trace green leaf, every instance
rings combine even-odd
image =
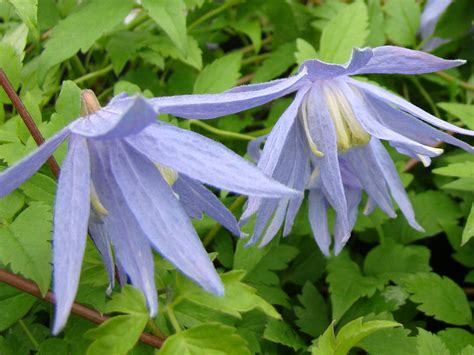
[[[36,301],[35,297],[20,291],[4,283],[0,283],[0,308],[2,311],[2,315],[0,318],[0,333],[11,326],[24,316],[31,308]]]
[[[385,281],[371,276],[366,276],[362,275],[359,266],[351,260],[347,253],[343,252],[339,256],[329,259],[328,266],[328,274],[327,279],[329,286],[330,297],[333,309],[332,312],[332,319],[339,320],[344,313],[360,298],[365,296],[369,297],[373,295],[377,289],[382,289]]]
[[[264,331],[263,338],[271,341],[277,343],[293,348],[295,351],[304,348],[306,345],[304,341],[296,332],[290,325],[283,321],[269,320],[266,326]]]
[[[69,344],[65,340],[56,338],[49,338],[41,343],[38,349],[37,355],[42,355],[63,354],[68,354],[69,352]]]
[[[455,0],[457,1],[452,1],[450,5],[440,17],[436,25],[433,37],[439,37],[452,40],[467,34],[472,24],[472,15],[474,12],[474,3],[470,0]],[[456,22],[452,20],[456,18]],[[466,14],[472,14],[470,16]]]
[[[106,312],[115,312],[126,313],[126,315],[115,316],[109,319],[96,328],[90,330],[85,333],[85,337],[94,341],[89,347],[87,351],[88,355],[97,355],[110,353],[119,355],[128,353],[133,347],[138,340],[146,325],[149,318],[144,297],[140,291],[127,284],[120,294],[114,294],[113,299],[106,305]]]
[[[296,44],[297,50],[294,54],[295,59],[298,65],[301,65],[304,61],[317,58],[317,53],[313,46],[306,41],[302,39],[298,38],[296,41]]]
[[[187,13],[186,5],[183,0],[143,0],[143,6],[150,16],[162,29],[170,38],[179,50],[186,56],[188,51],[188,43],[186,25],[186,11]]]
[[[405,0],[401,1],[397,0],[389,0],[384,7],[387,17],[385,30],[389,39],[400,45],[407,46],[413,46],[416,42],[416,35],[419,27],[420,17],[420,8],[418,3],[414,0]]]
[[[287,71],[294,63],[295,42],[289,42],[278,47],[270,53],[269,57],[264,61],[260,67],[256,70],[255,75],[252,79],[251,83],[255,83],[264,82],[275,78]]]
[[[463,290],[453,281],[446,277],[442,277],[434,273],[419,273],[408,276],[401,281],[402,285],[411,293],[410,299],[414,302],[419,304],[417,308],[426,314],[446,323],[457,325],[463,325],[470,324],[472,320],[472,316],[469,304]]]
[[[232,27],[239,32],[243,33],[249,37],[254,47],[255,54],[259,52],[261,47],[262,33],[261,25],[259,20],[251,20],[244,18],[232,23]]]
[[[56,182],[50,177],[40,173],[37,173],[34,175],[19,187],[25,194],[27,196],[34,200],[38,201],[43,202],[51,206],[53,206],[55,198],[56,188]]]
[[[431,267],[429,266],[430,250],[423,246],[405,246],[396,244],[389,239],[382,244],[375,247],[368,254],[364,262],[364,272],[369,275],[378,277],[388,281],[389,279],[394,280],[404,275],[416,272],[427,272],[431,271]]]
[[[451,114],[462,121],[469,129],[474,129],[474,106],[471,104],[465,104],[449,102],[443,102],[436,104],[441,108]]]
[[[444,167],[433,169],[433,172],[440,175],[456,177],[465,177],[474,178],[474,161],[467,161],[469,162],[456,163],[450,164]]]
[[[145,47],[150,37],[146,32],[139,32],[123,31],[113,35],[111,39],[107,42],[106,49],[110,56],[111,61],[113,65],[115,74],[119,74],[121,72],[128,60],[130,60],[139,49]]]
[[[134,2],[130,0],[91,0],[60,22],[53,30],[50,40],[46,43],[45,48],[40,57],[40,62],[38,74],[38,80],[42,83],[51,67],[62,62],[75,54],[80,50],[85,52],[93,45],[95,41],[121,23],[132,8]]]
[[[18,89],[20,82],[21,70],[22,68],[20,56],[12,45],[5,43],[0,43],[0,66],[4,71],[12,85],[14,89]],[[0,103],[9,103],[10,101],[3,89],[0,92]]]
[[[370,47],[375,47],[379,46],[384,45],[386,41],[384,31],[380,30],[385,28],[385,24],[384,15],[382,10],[381,5],[379,0],[369,0],[367,5],[369,20],[369,34],[366,41],[366,45]]]
[[[361,317],[348,323],[342,327],[336,337],[334,331],[334,322],[330,325],[323,335],[322,334],[318,340],[318,344],[312,348],[312,355],[344,355],[348,354],[349,350],[358,344],[363,339],[371,334],[380,330],[400,326],[402,325],[396,322],[381,320],[375,320],[363,322]]]
[[[19,192],[15,190],[9,194],[4,197],[0,199],[0,212],[1,224],[3,225],[10,221],[19,211],[24,205],[25,201],[24,195]]]
[[[461,352],[464,348],[470,345],[474,347],[474,335],[470,332],[466,330],[458,328],[448,328],[441,331],[436,335],[441,339],[452,354],[456,354]]]
[[[236,52],[215,60],[215,61],[205,67],[196,79],[193,90],[195,94],[214,93],[219,93],[235,86],[240,75],[239,69],[240,70],[242,55],[240,52]]]
[[[21,60],[23,60],[24,56],[24,50],[27,42],[28,32],[28,28],[23,22],[13,30],[9,32],[5,33],[4,38],[3,36],[2,42],[11,45],[15,49]]]
[[[250,354],[245,341],[242,337],[237,334],[235,328],[217,323],[207,323],[175,334],[167,338],[163,346],[160,350],[160,355],[175,355],[214,354],[241,355]]]
[[[462,236],[462,240],[461,244],[462,246],[466,244],[473,236],[474,238],[474,202],[471,207],[471,210],[465,225]]]
[[[38,29],[37,16],[38,4],[38,0],[6,0],[14,7],[16,12],[21,19],[28,27],[36,38],[39,34]]]
[[[417,343],[416,345],[419,355],[449,355],[451,354],[441,339],[437,336],[429,332],[424,330],[425,329],[418,328],[418,335],[416,338]]]
[[[345,63],[349,58],[353,48],[359,47],[363,47],[368,35],[368,15],[366,6],[361,0],[356,2],[342,9],[324,28],[322,32],[320,46],[320,58],[324,61],[331,63]]]
[[[329,323],[329,319],[328,308],[322,296],[316,288],[311,283],[307,282],[303,287],[302,294],[298,296],[298,300],[302,304],[302,308],[297,306],[294,308],[297,319],[295,322],[303,332],[317,338],[327,327]]]
[[[415,337],[409,337],[408,335],[411,331],[401,328],[393,328],[391,329],[383,329],[370,335],[361,341],[358,346],[366,351],[370,354],[385,355],[402,355],[411,354],[416,345]]]
[[[196,303],[241,319],[241,313],[247,312],[253,309],[257,308],[261,310],[269,316],[278,319],[282,317],[279,314],[272,306],[259,296],[255,294],[256,290],[252,287],[241,282],[245,275],[245,271],[239,270],[234,270],[220,275],[225,288],[225,295],[222,297],[215,296],[203,290],[183,277],[179,279],[181,283],[180,288],[187,300],[191,301]]]
[[[50,283],[51,273],[51,267],[50,263],[51,257],[50,245],[51,229],[51,214],[50,207],[41,203],[31,203],[29,207],[22,212],[9,226],[4,226],[0,228],[0,260],[6,265],[10,264],[12,271],[21,274],[37,283],[43,295],[47,292]]]

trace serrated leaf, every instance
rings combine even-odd
[[[186,23],[186,5],[183,0],[143,0],[143,6],[150,16],[170,38],[179,50],[186,56],[188,51],[188,47]]]
[[[0,199],[0,216],[2,225],[8,223],[20,210],[24,205],[25,200],[24,195],[19,192],[15,190],[11,192],[11,193]]]
[[[389,39],[400,45],[409,46],[413,46],[416,42],[416,35],[419,27],[420,17],[420,5],[414,0],[391,0],[386,3],[384,9],[387,15],[385,31]]]
[[[19,187],[24,193],[27,196],[34,200],[42,202],[47,204],[53,206],[55,198],[56,188],[56,182],[50,177],[40,173],[36,173],[36,174],[26,181]]]
[[[329,319],[328,308],[322,296],[316,288],[311,283],[307,282],[303,287],[302,294],[297,297],[302,306],[294,308],[297,319],[295,322],[303,332],[316,338],[326,329],[329,323]]]
[[[107,42],[106,49],[110,56],[111,61],[114,68],[114,71],[117,75],[121,72],[128,60],[130,60],[139,49],[147,45],[147,42],[150,36],[145,32],[138,32],[124,31],[113,35],[109,41]]]
[[[8,328],[24,316],[30,309],[36,301],[36,298],[26,293],[20,291],[10,286],[5,283],[0,283],[0,308],[2,312],[2,316],[0,318],[0,331],[2,332]]]
[[[31,30],[35,37],[38,37],[39,33],[38,32],[37,13],[38,7],[38,0],[8,0],[9,3],[12,4],[16,12],[21,19],[28,27]]]
[[[329,289],[332,306],[332,319],[339,320],[344,313],[360,298],[365,296],[369,297],[373,295],[377,289],[381,289],[386,281],[370,276],[366,276],[362,275],[359,266],[351,260],[347,253],[343,252],[339,256],[331,258],[328,263],[328,273],[327,280],[329,284]]]
[[[9,79],[14,89],[18,88],[20,83],[21,69],[22,68],[20,56],[12,45],[5,43],[0,43],[0,66],[3,70]],[[9,103],[10,101],[3,89],[0,92],[0,103]]]
[[[368,275],[375,276],[386,280],[390,279],[394,280],[408,273],[421,272],[427,272],[431,271],[431,267],[429,266],[430,250],[423,246],[404,246],[389,240],[375,247],[368,254],[364,262],[364,272]]]
[[[345,63],[350,57],[353,48],[359,47],[363,47],[368,35],[368,15],[366,6],[361,0],[356,2],[342,9],[338,13],[324,28],[322,32],[319,52],[321,60],[331,63]]]
[[[134,347],[145,327],[149,318],[144,297],[140,291],[126,284],[121,293],[114,294],[112,300],[107,303],[106,308],[106,312],[116,312],[125,313],[125,315],[114,316],[96,328],[90,330],[85,333],[85,337],[89,339],[94,340],[87,350],[87,355],[97,355],[109,353],[119,355],[126,354]]]
[[[436,335],[441,339],[448,349],[452,354],[457,354],[461,352],[465,347],[470,346],[474,346],[474,335],[470,332],[466,330],[459,328],[448,328],[441,331]]]
[[[252,83],[264,82],[275,78],[284,73],[290,67],[294,64],[294,58],[293,56],[296,48],[294,42],[289,42],[278,47],[271,52],[269,56],[256,71],[255,75],[252,79]]]
[[[322,334],[318,340],[317,345],[312,348],[312,355],[344,355],[348,354],[349,350],[359,343],[363,339],[379,330],[400,326],[401,324],[395,322],[382,320],[375,320],[363,322],[361,317],[348,323],[342,327],[336,337],[334,331],[334,323],[330,325],[323,335]]]
[[[233,23],[232,22],[232,27],[239,32],[243,33],[249,37],[254,47],[255,54],[260,51],[262,38],[262,31],[259,19],[257,20],[242,19]]]
[[[217,323],[206,323],[175,334],[167,338],[163,346],[160,350],[160,355],[173,355],[216,354],[241,355],[250,354],[245,341],[242,337],[237,334],[235,328]]]
[[[295,59],[297,64],[301,65],[304,61],[317,58],[317,53],[313,46],[306,41],[302,39],[298,38],[296,41],[296,44],[297,50],[294,54]]]
[[[268,303],[256,294],[256,290],[252,287],[241,282],[245,275],[245,272],[241,270],[234,270],[220,275],[225,288],[225,293],[223,297],[215,296],[203,290],[186,279],[180,278],[181,284],[180,288],[187,300],[191,301],[196,303],[241,319],[241,314],[256,308],[260,309],[269,316],[277,319],[281,318],[278,312]]]
[[[466,222],[466,224],[463,231],[461,245],[465,245],[473,236],[474,238],[474,202],[471,207],[471,210]]]
[[[474,129],[474,105],[470,104],[465,104],[450,102],[443,102],[436,104],[441,108],[451,114],[462,121],[469,129]]]
[[[40,57],[40,62],[38,74],[38,79],[41,84],[43,82],[49,69],[74,55],[80,50],[84,52],[88,50],[95,41],[121,23],[132,8],[134,2],[130,0],[91,0],[60,22],[53,30],[50,40],[46,43],[45,48]]]
[[[401,328],[395,328],[393,329],[383,329],[370,335],[361,341],[358,346],[366,351],[370,354],[385,355],[404,355],[412,353],[416,345],[415,337],[409,337],[408,335],[411,331]]]
[[[426,314],[446,323],[457,325],[471,324],[472,316],[469,304],[463,290],[453,281],[446,277],[442,277],[434,273],[418,273],[413,275],[408,276],[401,281],[403,286],[411,293],[410,299],[414,302],[419,304],[417,308]]]
[[[36,282],[43,294],[47,292],[50,283],[51,273],[51,267],[50,263],[51,257],[50,245],[51,227],[51,214],[50,207],[41,203],[31,203],[29,207],[22,212],[9,226],[4,226],[0,228],[0,259],[5,265],[9,265],[13,272],[19,273]]]
[[[380,46],[385,44],[385,34],[381,29],[385,27],[385,22],[381,4],[379,0],[368,0],[367,7],[368,11],[369,23],[369,32],[368,36],[366,40],[366,45],[370,47],[375,47]]]
[[[295,351],[304,348],[306,345],[304,341],[296,332],[290,325],[283,321],[269,320],[265,328],[263,336],[266,339],[276,343],[282,344],[289,347],[293,348]]]
[[[418,336],[416,337],[417,345],[416,345],[419,355],[449,355],[451,354],[441,339],[437,336],[423,329],[418,328]]]
[[[214,93],[218,93],[226,90],[236,85],[237,81],[240,76],[240,70],[242,55],[240,52],[236,52],[215,60],[215,61],[205,67],[196,79],[193,90],[195,94]]]
[[[474,161],[465,161],[467,162],[449,164],[449,165],[444,167],[433,169],[433,172],[440,175],[456,177],[463,177],[474,178]]]

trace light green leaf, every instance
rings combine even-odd
[[[249,37],[254,47],[254,50],[256,54],[260,51],[262,38],[262,31],[261,26],[259,20],[250,20],[245,18],[232,23],[232,27],[239,32],[243,33]]]
[[[5,34],[2,40],[2,42],[6,43],[10,45],[14,48],[21,60],[23,60],[24,56],[24,50],[27,42],[28,32],[28,28],[23,22],[13,30]]]
[[[186,5],[183,0],[143,0],[143,6],[150,16],[162,29],[170,38],[179,50],[186,56],[188,51],[188,46],[186,24],[186,11],[187,13]]]
[[[282,74],[290,67],[294,64],[294,53],[296,49],[294,41],[281,45],[271,52],[269,56],[256,71],[255,75],[252,79],[251,83],[255,83],[264,82],[275,78]]]
[[[296,41],[296,44],[297,50],[294,54],[295,59],[298,65],[300,65],[305,61],[311,59],[316,59],[318,55],[316,51],[313,46],[306,41],[302,39],[298,38]]]
[[[175,334],[167,338],[163,346],[160,351],[160,355],[185,355],[208,354],[245,355],[250,354],[245,341],[242,337],[237,334],[235,328],[217,323],[206,323]]]
[[[36,173],[36,174],[22,184],[20,188],[25,194],[27,196],[34,200],[42,202],[47,204],[53,206],[55,198],[56,188],[56,182],[50,177],[40,173]]]
[[[419,355],[449,355],[451,354],[441,339],[437,336],[423,329],[418,328],[418,336],[416,337],[417,345],[416,345]]]
[[[331,63],[345,63],[350,57],[353,48],[359,47],[363,47],[366,41],[368,34],[368,15],[366,6],[361,0],[356,2],[342,9],[338,13],[323,29],[321,37],[320,49],[319,53],[322,60]]]
[[[385,355],[404,355],[412,353],[416,345],[415,337],[409,337],[408,335],[411,331],[401,328],[391,328],[389,329],[384,329],[370,335],[361,341],[358,346],[366,351],[370,354]]]
[[[344,313],[359,299],[365,296],[369,297],[373,295],[377,289],[381,289],[386,281],[370,276],[366,276],[362,275],[359,266],[351,260],[347,253],[343,252],[339,256],[331,258],[328,263],[328,273],[327,280],[329,284],[329,291],[333,309],[332,312],[332,319],[339,320]]]
[[[448,166],[439,168],[433,169],[433,172],[440,175],[458,177],[463,177],[474,178],[474,161],[465,161],[467,162],[449,164]]]
[[[417,308],[426,314],[446,323],[457,325],[471,324],[472,316],[469,304],[465,294],[461,288],[453,281],[446,277],[442,277],[434,273],[418,273],[406,277],[401,281],[402,285],[411,293],[410,299],[414,302],[419,304]]]
[[[474,202],[471,207],[471,210],[465,225],[462,236],[462,240],[461,245],[465,245],[474,235]]]
[[[298,299],[302,305],[302,307],[297,306],[294,308],[297,319],[295,322],[303,332],[317,338],[327,328],[329,321],[328,308],[322,296],[312,283],[307,282],[303,287],[302,294],[298,296]]]
[[[242,55],[240,52],[236,52],[215,60],[215,61],[205,67],[196,79],[194,86],[194,94],[214,93],[218,93],[231,88],[237,84],[237,81],[240,76],[240,70]]]
[[[39,36],[37,19],[38,1],[36,0],[8,0],[9,3],[12,4],[16,12],[21,19],[28,27],[32,32],[35,37]]]
[[[344,355],[348,354],[349,350],[358,344],[361,340],[379,330],[401,326],[401,324],[395,322],[382,320],[375,320],[363,322],[361,317],[348,323],[342,327],[336,337],[334,331],[334,321],[328,328],[323,335],[321,335],[316,346],[312,347],[312,355]]]
[[[90,330],[85,333],[85,337],[94,341],[89,347],[87,351],[87,355],[115,354],[119,355],[126,354],[134,347],[145,327],[149,318],[144,297],[140,291],[127,284],[119,294],[114,294],[113,299],[107,303],[106,312],[117,312],[126,313],[126,315],[115,316],[109,319],[96,328]]]
[[[392,279],[396,279],[406,274],[417,272],[427,272],[431,271],[431,267],[429,266],[430,250],[423,246],[405,246],[397,244],[390,240],[386,240],[383,244],[377,246],[370,251],[367,256],[364,263],[364,272],[368,275],[375,276],[387,280]]]
[[[2,315],[0,318],[0,331],[4,332],[3,331],[11,326],[24,316],[30,309],[36,301],[35,297],[23,292],[21,292],[5,283],[0,283],[0,308],[2,311]]]
[[[409,46],[413,46],[416,42],[416,35],[419,27],[420,17],[420,8],[418,3],[414,0],[389,0],[384,7],[387,17],[385,29],[388,38],[400,45]]]
[[[91,0],[60,22],[53,30],[50,40],[46,43],[45,48],[40,57],[40,62],[38,74],[38,79],[42,84],[49,69],[74,55],[80,50],[85,53],[96,40],[122,22],[133,6],[134,2],[131,0]]]
[[[292,348],[296,351],[305,347],[306,346],[305,342],[296,332],[290,325],[283,321],[269,320],[266,326],[262,337],[275,343],[279,343]]]
[[[0,66],[4,71],[12,85],[14,89],[18,88],[20,83],[21,69],[22,68],[20,56],[12,45],[5,43],[0,43]],[[2,88],[0,91],[0,103],[9,103],[10,100]]]
[[[51,273],[51,267],[50,263],[51,257],[50,245],[51,229],[51,212],[49,206],[39,203],[31,203],[29,207],[22,212],[9,226],[4,226],[0,228],[0,259],[4,264],[9,265],[13,272],[19,273],[36,282],[44,295],[47,291],[50,283]]]
[[[449,102],[443,102],[436,104],[441,108],[451,114],[462,121],[469,129],[474,129],[474,105],[470,104],[465,104]]]
[[[259,296],[257,295],[255,289],[241,282],[245,275],[245,272],[241,270],[234,270],[220,275],[225,287],[225,295],[222,297],[215,296],[203,290],[183,277],[179,279],[182,284],[180,288],[188,300],[233,316],[241,319],[241,314],[256,308],[260,309],[269,316],[278,319],[282,317],[279,314],[272,306]]]
[[[474,337],[473,333],[461,328],[447,328],[437,333],[438,336],[443,342],[452,354],[457,354],[462,351],[465,347],[469,346],[474,346]],[[474,352],[469,354],[472,355]]]
[[[127,62],[139,49],[146,46],[150,36],[145,32],[138,32],[124,31],[113,35],[111,39],[107,42],[106,49],[109,54],[116,74],[120,73]]]
[[[369,0],[367,5],[369,20],[369,34],[366,41],[366,45],[370,47],[375,47],[380,46],[385,44],[385,36],[384,31],[380,30],[385,27],[385,23],[384,16],[381,6],[380,0]]]
[[[11,192],[11,193],[0,199],[0,214],[1,224],[3,225],[10,221],[20,210],[24,205],[25,199],[23,194],[16,190]]]

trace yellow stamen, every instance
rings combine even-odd
[[[308,102],[307,96],[306,96],[303,102],[303,103],[301,111],[301,118],[303,125],[306,137],[311,151],[315,156],[320,157],[325,156],[323,155],[325,154],[318,150],[317,146],[314,142],[309,131],[309,127],[307,111],[307,100]]]
[[[155,165],[160,172],[164,179],[168,184],[169,186],[173,186],[173,185],[176,181],[178,178],[178,173],[173,169],[159,163],[155,163]]]
[[[94,186],[92,182],[91,183],[91,193],[90,191],[91,197],[91,204],[92,208],[96,211],[99,216],[104,217],[108,215],[108,211],[102,204],[98,196]]]

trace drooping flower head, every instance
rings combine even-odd
[[[350,61],[346,65],[331,64],[316,60],[305,61],[296,76],[267,83],[239,87],[219,95],[194,96],[191,103],[187,97],[161,98],[155,99],[155,104],[163,105],[163,111],[184,117],[212,117],[213,113],[227,114],[255,106],[297,90],[295,99],[280,118],[266,140],[258,165],[267,175],[289,186],[299,190],[309,189],[309,208],[310,220],[316,240],[323,253],[329,254],[331,240],[328,227],[326,211],[331,206],[336,213],[334,250],[337,254],[349,239],[356,217],[362,190],[368,194],[367,212],[378,206],[391,217],[395,217],[392,196],[413,228],[422,230],[415,218],[413,209],[393,164],[380,140],[386,140],[401,153],[420,160],[427,166],[430,162],[430,158],[441,154],[442,150],[430,146],[442,141],[452,144],[471,152],[473,147],[437,129],[432,126],[472,136],[474,132],[456,126],[437,118],[396,95],[373,84],[353,79],[352,75],[377,73],[382,74],[421,74],[447,69],[464,64],[463,60],[445,60],[426,53],[392,46],[383,46],[375,48],[355,49]],[[256,214],[256,224],[250,243],[258,241],[263,233],[262,244],[268,243],[285,222],[283,234],[288,235],[303,197],[293,199],[250,198],[241,220],[245,223],[252,214]]]
[[[154,280],[154,266],[151,247],[209,292],[220,295],[224,292],[223,285],[188,217],[200,217],[204,211],[236,235],[240,235],[239,227],[234,217],[216,197],[201,184],[206,183],[222,189],[255,196],[278,197],[296,192],[267,177],[254,166],[222,145],[195,133],[156,120],[158,110],[141,97],[116,96],[106,107],[101,109],[92,91],[83,91],[83,116],[70,124],[21,161],[0,174],[0,197],[5,196],[33,174],[65,139],[69,140],[68,151],[59,176],[54,215],[53,256],[56,309],[53,333],[57,334],[65,324],[77,290],[88,229],[106,264],[111,284],[114,279],[114,262],[111,251],[113,245],[118,270],[124,270],[120,276],[127,278],[144,293],[151,316],[157,313],[157,298]]]

